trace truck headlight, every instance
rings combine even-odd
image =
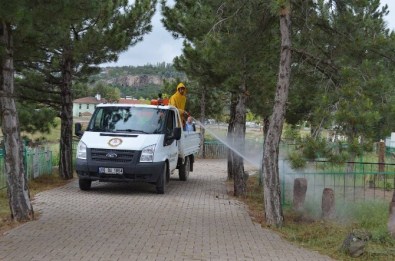
[[[148,146],[144,148],[143,148],[140,159],[140,162],[153,162],[155,150],[156,144],[155,144]]]
[[[77,152],[76,156],[78,159],[82,159],[86,160],[87,156],[87,147],[85,143],[81,141],[80,141],[77,146]]]

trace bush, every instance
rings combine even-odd
[[[306,165],[306,161],[304,157],[299,153],[295,151],[291,152],[290,152],[288,156],[289,156],[289,160],[293,169],[303,169]]]
[[[300,134],[300,130],[294,126],[292,125],[286,125],[284,129],[283,138],[287,140],[295,141],[300,140],[301,136]]]

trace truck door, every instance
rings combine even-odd
[[[166,150],[168,154],[169,164],[169,169],[171,170],[175,169],[177,165],[178,155],[178,150],[179,142],[173,139],[168,141],[165,137],[164,145],[165,149]],[[177,126],[176,119],[176,115],[174,111],[173,110],[169,110],[166,118],[165,133],[166,137],[171,136],[172,136],[174,128]]]

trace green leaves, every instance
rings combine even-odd
[[[172,7],[168,7],[162,0],[162,12],[165,18],[163,20],[165,27],[176,36],[185,38],[183,54],[174,60],[176,69],[185,71],[190,80],[197,81],[199,86],[208,88],[210,93],[217,93],[229,103],[230,92],[238,92],[238,88],[244,81],[250,94],[248,101],[249,108],[255,113],[261,112],[263,107],[265,115],[269,115],[271,110],[271,100],[273,96],[276,78],[278,61],[278,31],[272,28],[274,24],[278,26],[269,10],[269,1],[198,1],[184,0],[178,2]],[[208,110],[207,114],[216,112]],[[218,108],[214,103],[213,107]]]
[[[294,46],[297,62],[293,68],[295,86],[293,92],[303,91],[290,98],[290,115],[294,110],[294,106],[300,104],[305,106],[308,118],[313,126],[327,127],[336,126],[337,133],[346,136],[349,144],[348,151],[359,154],[361,149],[373,140],[383,139],[394,126],[389,118],[393,110],[388,100],[392,100],[394,93],[390,83],[394,81],[394,68],[392,47],[393,41],[384,25],[384,17],[387,13],[386,8],[381,9],[379,1],[319,1],[314,5],[297,9],[310,15],[305,17],[305,23],[300,22],[304,20],[296,12],[294,18],[296,22]]]
[[[20,130],[30,133],[40,132],[45,133],[49,133],[53,128],[57,126],[57,123],[55,119],[58,116],[56,111],[46,106],[41,105],[41,106],[33,103],[27,102],[22,102],[18,104],[17,103],[17,107],[20,124]]]

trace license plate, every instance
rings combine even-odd
[[[99,173],[102,174],[115,174],[113,175],[123,174],[123,168],[113,168],[99,167]]]

